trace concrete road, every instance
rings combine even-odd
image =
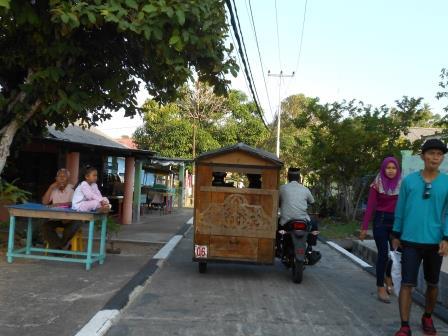
[[[144,217],[142,223],[124,226],[116,239],[142,242],[138,244],[123,242],[116,242],[115,247],[120,247],[122,251],[120,255],[109,254],[104,265],[95,264],[91,271],[86,272],[82,265],[66,263],[17,259],[11,264],[7,263],[4,251],[0,250],[0,336],[72,336],[84,326],[148,261],[163,246],[157,242],[167,242],[192,215],[192,210],[177,210],[173,215],[161,216],[157,213]],[[96,249],[99,242],[95,242]]]
[[[254,266],[223,264],[210,264],[206,274],[199,274],[195,263],[191,262],[191,249],[192,243],[191,236],[184,239],[142,292],[126,310],[119,321],[109,330],[108,336],[178,335],[211,336],[215,335],[230,336],[280,335],[284,336],[339,335],[393,335],[399,323],[398,308],[395,297],[392,304],[383,304],[376,300],[375,279],[326,245],[318,246],[324,257],[318,265],[306,268],[303,283],[299,285],[292,283],[289,272],[280,264],[273,266]],[[420,335],[419,322],[422,312],[420,307],[414,306],[412,318],[413,335]],[[448,335],[448,326],[436,319],[439,335]]]

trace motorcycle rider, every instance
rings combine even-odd
[[[317,241],[317,236],[319,233],[317,220],[311,219],[307,211],[309,205],[313,204],[315,201],[309,189],[301,184],[300,169],[298,168],[289,168],[288,173],[288,183],[280,187],[280,213],[279,228],[281,229],[285,224],[294,219],[299,220],[306,220],[310,225],[311,231],[307,238],[307,254],[312,255],[312,246],[315,246]]]

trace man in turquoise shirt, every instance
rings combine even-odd
[[[425,280],[427,284],[425,312],[422,318],[422,328],[425,335],[436,335],[436,330],[431,316],[437,300],[439,275],[442,263],[442,257],[448,254],[448,226],[447,222],[448,188],[448,175],[439,172],[439,168],[448,149],[444,143],[437,139],[430,139],[423,143],[421,157],[424,162],[424,169],[419,172],[412,173],[403,180],[400,190],[399,197],[395,212],[395,219],[393,229],[393,248],[402,247],[402,281],[399,299],[401,328],[394,336],[411,336],[411,330],[409,324],[409,318],[412,301],[412,290],[416,285],[419,270],[422,260]]]

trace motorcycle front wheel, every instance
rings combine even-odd
[[[299,284],[301,283],[303,279],[303,275],[304,265],[303,261],[299,261],[294,258],[292,268],[292,278],[294,283],[298,283]]]

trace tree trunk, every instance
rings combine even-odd
[[[352,220],[354,220],[356,219],[356,215],[359,204],[362,197],[364,193],[365,188],[367,185],[366,183],[362,183],[356,201],[353,214],[352,216]]]
[[[194,160],[196,156],[196,123],[194,120],[193,125],[193,139],[192,154]]]
[[[19,118],[19,116],[17,116],[6,125],[2,129],[0,135],[1,135],[0,144],[0,176],[1,176],[5,167],[7,159],[10,154],[10,147],[17,132],[20,128],[23,125],[34,115],[41,104],[41,100],[37,100],[34,104],[31,109],[23,118]]]

